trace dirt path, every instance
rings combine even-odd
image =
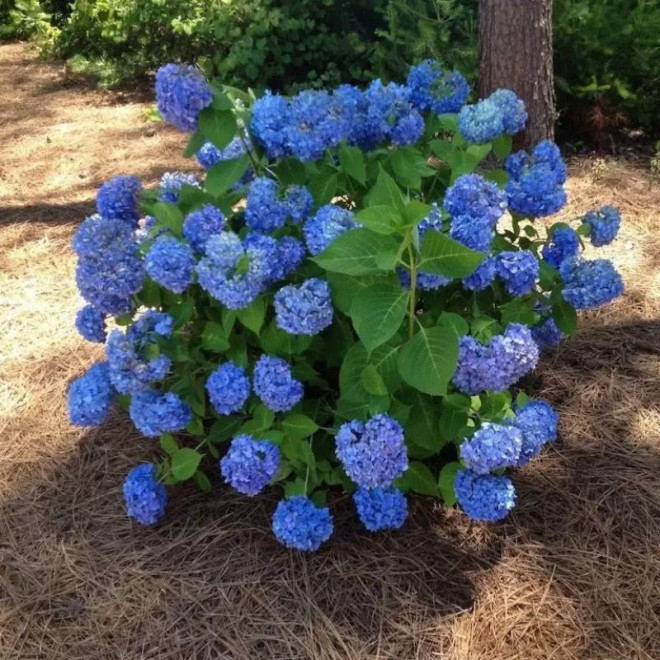
[[[604,251],[624,272],[628,291],[622,301],[587,318],[579,336],[545,358],[531,385],[558,407],[561,417],[561,440],[515,476],[520,505],[506,523],[490,527],[470,523],[460,514],[416,499],[403,532],[371,536],[357,527],[347,505],[336,512],[337,533],[324,551],[310,556],[290,553],[273,541],[268,525],[275,497],[241,498],[219,485],[206,497],[185,486],[174,492],[166,521],[156,529],[134,528],[123,512],[120,488],[128,468],[150,457],[155,443],[139,437],[119,413],[101,428],[85,433],[68,425],[65,402],[67,381],[82,372],[102,350],[81,341],[72,326],[80,301],[73,282],[74,259],[68,244],[76,223],[93,210],[94,189],[111,175],[130,171],[152,184],[163,171],[192,164],[180,158],[182,136],[141,119],[146,100],[95,91],[66,80],[60,67],[41,63],[22,45],[1,45],[0,50],[0,532],[0,659],[55,660],[351,659],[544,660],[655,660],[660,657],[660,322],[660,234],[656,231],[660,192],[641,169],[622,162],[572,162],[568,216],[607,202],[621,205],[626,220],[621,241]]]

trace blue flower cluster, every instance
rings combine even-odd
[[[238,411],[243,407],[251,392],[250,382],[243,368],[237,365],[232,361],[228,361],[213,371],[207,380],[206,387],[210,401],[215,411],[221,415],[228,415]]]
[[[115,396],[115,392],[110,380],[109,369],[106,362],[100,362],[95,364],[82,376],[73,381],[70,386],[68,394],[68,403],[69,415],[71,423],[80,426],[98,426],[106,419],[112,407]]]
[[[530,401],[521,407],[517,412],[514,424],[522,433],[522,447],[518,458],[517,465],[522,466],[538,454],[544,445],[555,440],[557,436],[557,427],[559,416],[552,406],[544,401]]]
[[[509,90],[499,89],[494,92],[488,97],[470,105],[465,105],[459,112],[459,129],[464,138],[469,142],[476,143],[486,142],[494,139],[504,133],[508,135],[515,135],[523,129],[528,117],[523,101],[517,97],[515,93]]]
[[[621,217],[620,213],[616,208],[609,206],[605,206],[598,210],[591,211],[584,216],[583,223],[586,223],[590,229],[589,237],[593,246],[598,247],[607,245],[614,241],[618,234],[621,222]]]
[[[163,484],[157,480],[156,467],[152,464],[142,464],[134,468],[128,473],[123,486],[123,493],[128,515],[142,524],[149,525],[155,524],[163,517],[167,504],[167,492]]]
[[[274,231],[284,226],[288,218],[292,218],[296,222],[302,222],[307,216],[311,210],[313,203],[312,195],[305,187],[296,185],[289,186],[281,200],[277,182],[266,177],[258,177],[251,183],[247,197],[245,215],[247,226],[253,229],[268,232]]]
[[[548,348],[557,345],[564,337],[564,333],[560,330],[551,316],[550,316],[531,328],[533,338],[540,348]]]
[[[369,531],[375,532],[387,529],[399,529],[404,523],[408,515],[408,503],[402,492],[392,487],[388,488],[378,487],[370,490],[359,487],[353,497],[360,520]]]
[[[462,280],[462,284],[465,289],[472,291],[481,291],[488,287],[494,280],[496,272],[496,260],[493,258],[486,258],[475,270],[472,274]]]
[[[502,520],[514,506],[516,498],[515,489],[510,479],[504,476],[488,475],[479,475],[469,470],[462,470],[457,473],[454,484],[454,489],[458,502],[463,509],[471,518],[482,521],[491,522]]]
[[[239,492],[252,497],[260,493],[275,475],[279,467],[281,459],[279,448],[273,443],[266,441],[258,441],[248,434],[242,434],[233,438],[228,451],[220,462],[220,469],[223,476],[228,483]]]
[[[161,178],[159,185],[158,200],[163,202],[175,204],[178,202],[180,191],[183,185],[187,185],[200,188],[200,184],[195,175],[181,172],[166,172]]]
[[[428,59],[415,66],[411,67],[407,80],[408,93],[409,99],[413,106],[422,111],[430,110],[436,114],[455,113],[461,109],[467,100],[470,92],[470,87],[466,79],[457,71],[444,71],[441,65],[436,61]]]
[[[487,474],[496,470],[515,466],[520,456],[523,445],[523,434],[517,427],[485,422],[469,440],[463,442],[460,447],[460,456],[466,467],[476,474]]]
[[[509,156],[505,162],[505,168],[510,178],[505,189],[510,210],[518,214],[535,218],[551,215],[559,211],[566,203],[567,198],[563,186],[567,177],[567,171],[557,146],[550,141],[542,141],[536,145],[531,156],[522,150]]]
[[[318,507],[308,498],[304,496],[295,496],[285,500],[280,501],[274,513],[272,523],[273,532],[278,540],[288,547],[299,550],[312,551],[318,550],[322,543],[329,539],[333,531],[333,522],[328,507]]]
[[[465,336],[460,339],[458,362],[452,381],[461,392],[471,395],[475,395],[484,390],[499,392],[505,391],[536,366],[539,355],[539,349],[533,338],[529,327],[513,322],[506,329],[504,334],[493,337],[488,345],[483,345],[471,336]]]
[[[520,251],[507,251],[499,253],[495,259],[495,266],[498,277],[502,280],[507,291],[510,295],[515,296],[521,295],[529,293],[534,289],[539,277],[539,263],[534,253],[528,250],[522,250]]]
[[[225,219],[224,215],[218,208],[211,204],[205,204],[205,205],[189,213],[185,218],[182,231],[184,237],[190,244],[193,250],[198,253],[203,253],[205,250],[206,243],[211,236],[218,234],[223,230],[225,223]]]
[[[355,220],[352,212],[333,204],[328,204],[320,208],[315,215],[307,220],[304,225],[303,231],[305,242],[310,253],[315,256],[323,251],[338,237],[348,231],[363,226]]]
[[[75,323],[76,327],[80,335],[85,339],[91,342],[100,343],[104,343],[106,338],[105,319],[105,315],[99,310],[92,305],[86,305],[77,312]]]
[[[179,294],[185,291],[192,282],[195,264],[193,253],[189,245],[178,240],[171,236],[161,236],[154,241],[145,258],[145,266],[147,274],[157,283],[169,290]]]
[[[255,365],[253,381],[255,393],[268,408],[275,412],[282,412],[290,410],[302,399],[304,392],[303,384],[292,376],[291,369],[286,361],[277,357],[262,355]]]
[[[387,414],[378,414],[365,423],[359,420],[348,421],[340,427],[335,438],[337,456],[349,477],[358,485],[368,489],[387,487],[407,469],[408,463],[403,430],[398,422]]]
[[[183,131],[191,133],[197,131],[199,114],[205,108],[211,105],[213,99],[211,91],[201,72],[191,66],[185,66],[173,64],[168,64],[163,66],[157,71],[155,88],[158,111],[164,119]]]
[[[192,408],[177,395],[172,392],[161,394],[151,389],[147,389],[133,394],[131,400],[129,408],[129,414],[137,429],[148,437],[157,437],[164,433],[169,433],[183,430],[192,420]]]
[[[314,335],[319,333],[331,324],[333,319],[333,308],[329,285],[323,280],[316,278],[310,278],[298,286],[291,285],[283,287],[275,295],[274,303],[277,326],[289,334]]]
[[[565,283],[565,287],[562,293],[564,298],[577,309],[586,309],[601,306],[618,298],[624,292],[624,286],[621,276],[610,261],[605,259],[587,260],[568,259],[560,266],[560,275]]]
[[[246,146],[247,138],[243,141],[240,136],[235,136],[225,148],[220,149],[210,142],[205,142],[196,154],[197,160],[204,169],[208,170],[215,165],[221,162],[238,158],[246,154],[247,150]]]
[[[103,184],[97,193],[96,202],[98,213],[104,218],[123,221],[133,227],[137,225],[140,217],[139,205],[142,186],[140,182],[135,176],[121,175],[113,178]]]
[[[567,259],[577,256],[580,248],[580,242],[578,234],[571,227],[558,227],[552,232],[548,242],[542,247],[542,255],[544,260],[554,268],[559,269],[562,263]]]

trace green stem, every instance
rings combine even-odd
[[[416,294],[417,268],[416,256],[413,252],[413,248],[409,248],[410,268],[410,282],[408,322],[409,340],[414,336],[415,322]]]

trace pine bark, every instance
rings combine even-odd
[[[544,139],[553,139],[555,118],[552,39],[552,0],[479,0],[479,95],[482,99],[498,88],[512,89],[525,102],[529,116],[525,132],[515,138],[516,148],[526,147]]]

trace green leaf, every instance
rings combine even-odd
[[[311,418],[303,414],[294,413],[287,416],[282,422],[282,428],[287,436],[294,439],[300,439],[308,437],[317,431],[319,427]]]
[[[260,336],[261,346],[264,352],[284,356],[289,356],[303,353],[313,341],[313,337],[306,335],[292,335],[278,328],[274,320],[266,328]]]
[[[195,416],[189,424],[185,427],[187,432],[191,435],[198,436],[203,436],[205,431],[204,430],[204,425],[202,419],[199,417]]]
[[[304,439],[287,436],[282,443],[281,448],[282,453],[285,458],[293,462],[298,461],[307,466],[313,471],[316,465],[315,457],[309,442]]]
[[[258,334],[262,327],[265,319],[266,309],[265,297],[258,297],[247,307],[237,311],[237,319],[247,328]]]
[[[330,203],[334,197],[337,190],[338,180],[337,174],[328,174],[321,172],[320,174],[311,179],[307,187],[312,195],[316,206],[318,207]]]
[[[202,459],[202,454],[191,448],[185,447],[178,450],[172,457],[172,472],[178,481],[186,480],[192,477],[196,471]]]
[[[444,442],[456,441],[464,437],[466,433],[466,427],[468,419],[468,413],[464,410],[457,408],[448,403],[443,399],[442,411],[439,422],[439,430]]]
[[[304,185],[307,180],[307,173],[304,164],[294,158],[286,158],[278,163],[274,168],[277,177],[280,183],[287,186],[295,184],[298,185]]]
[[[247,170],[250,165],[249,157],[244,155],[238,158],[222,161],[210,168],[206,177],[205,186],[206,190],[215,196],[219,196],[238,182]]]
[[[329,272],[326,278],[331,289],[333,302],[336,308],[343,313],[349,315],[352,304],[357,294],[364,289],[373,285],[380,284],[386,286],[390,286],[394,283],[399,283],[398,277],[393,273],[380,273],[362,276],[351,276],[340,273]]]
[[[440,450],[445,443],[440,434],[439,429],[440,419],[438,402],[433,398],[415,391],[413,403],[405,428],[407,440],[427,450],[432,454]]]
[[[417,334],[403,346],[399,353],[398,360],[399,371],[404,381],[421,392],[432,395],[442,395],[446,393],[447,386],[455,370],[458,356],[458,337],[453,329],[442,325],[429,328],[420,328]]]
[[[433,474],[427,466],[420,462],[414,461],[410,463],[408,468],[402,477],[398,480],[403,489],[425,495],[434,496],[438,496],[439,492],[437,481]]]
[[[207,493],[211,491],[212,487],[210,480],[204,472],[197,470],[193,475],[193,479],[196,484],[200,489],[203,492]]]
[[[393,392],[397,390],[400,384],[401,380],[398,370],[397,361],[398,352],[400,347],[398,344],[384,344],[375,349],[369,356],[369,363],[375,367],[382,379],[388,391]]]
[[[379,234],[388,235],[394,233],[398,227],[402,226],[402,218],[400,213],[394,207],[387,205],[374,205],[366,208],[357,213],[355,219],[363,224],[366,228]]]
[[[438,231],[427,231],[424,236],[421,247],[421,259],[418,266],[420,271],[443,275],[454,278],[464,278],[471,274],[481,263],[486,256],[482,253],[468,248]]]
[[[463,157],[463,163],[466,169],[467,169],[471,172],[475,170],[476,168],[491,151],[493,146],[489,143],[484,144],[474,144],[469,146],[465,151]]]
[[[310,497],[311,500],[317,508],[321,508],[327,506],[327,495],[326,491],[318,490],[313,493]]]
[[[363,275],[372,273],[381,269],[378,264],[378,258],[385,254],[396,257],[398,253],[399,242],[395,237],[378,234],[367,229],[363,228],[349,231],[341,235],[330,244],[323,252],[312,260],[326,270],[351,275]],[[427,232],[429,234],[437,232]]]
[[[224,442],[236,434],[243,422],[243,418],[236,416],[223,416],[213,423],[208,434],[208,441],[215,443],[220,443]]]
[[[388,394],[388,390],[382,378],[374,365],[368,364],[362,372],[360,378],[360,382],[363,388],[369,393],[375,395],[383,396]]]
[[[496,335],[501,332],[501,327],[496,320],[488,316],[482,315],[474,318],[471,324],[471,335],[480,342],[486,344]]]
[[[161,202],[157,202],[152,209],[152,213],[156,218],[159,225],[169,229],[179,237],[181,234],[184,218],[182,213],[178,207],[172,204]]]
[[[446,506],[454,506],[457,500],[455,493],[454,484],[457,473],[461,470],[461,465],[457,462],[451,462],[442,467],[438,481],[438,486]]]
[[[207,322],[205,325],[201,335],[202,343],[202,347],[207,350],[215,352],[226,352],[230,347],[225,330],[221,324],[213,322]]]
[[[199,116],[199,130],[204,136],[208,140],[214,144],[217,148],[222,149],[227,146],[230,141],[236,134],[237,128],[236,119],[232,110],[217,110],[212,107],[204,109]]]
[[[179,447],[176,441],[172,435],[168,433],[165,433],[160,436],[160,445],[164,452],[171,457],[173,457],[179,449]]]
[[[508,392],[503,392],[499,393],[490,393],[481,395],[482,400],[482,404],[479,411],[480,416],[489,420],[502,417],[511,404],[511,394]]]
[[[360,383],[361,379],[361,375],[368,363],[368,353],[364,346],[360,343],[355,343],[347,352],[342,363],[339,374],[339,384],[341,393],[344,396],[356,386],[358,386],[363,389]]]
[[[505,304],[500,307],[501,315],[501,321],[503,326],[507,326],[511,323],[520,323],[526,325],[533,325],[537,323],[540,316],[534,309],[535,302],[531,299],[517,298]]]
[[[304,479],[298,477],[292,482],[285,482],[284,487],[285,496],[288,498],[302,495],[306,495],[306,483]]]
[[[357,294],[351,307],[350,313],[355,330],[369,352],[388,341],[397,332],[405,318],[409,296],[409,292],[402,288],[400,284],[393,284],[389,286],[377,285],[365,288]]]
[[[577,313],[574,307],[559,295],[552,305],[552,315],[558,328],[566,334],[570,335],[575,333],[577,329]]]
[[[360,148],[342,143],[339,148],[339,160],[342,167],[347,174],[364,186],[366,182],[366,169],[363,152]]]
[[[196,154],[206,141],[200,130],[192,134],[182,155],[186,158],[190,158]]]
[[[415,148],[411,146],[412,147],[398,148],[391,153],[390,161],[393,171],[404,185],[418,189],[421,185],[422,178],[434,175],[436,171],[428,165],[426,158]]]
[[[368,206],[385,206],[394,207],[399,213],[403,214],[405,209],[405,203],[402,191],[392,177],[380,166],[378,177],[376,183],[369,193],[368,202]]]
[[[487,180],[497,183],[500,187],[504,187],[509,181],[509,176],[505,169],[494,169],[485,173],[484,178]]]
[[[501,160],[505,159],[511,154],[513,141],[512,137],[506,134],[502,134],[493,140],[492,145],[493,151],[497,157]]]
[[[430,214],[431,210],[431,206],[423,203],[418,200],[413,200],[406,206],[405,213],[405,220],[411,225],[416,226],[419,222]]]
[[[438,324],[453,330],[457,336],[459,338],[469,333],[469,326],[466,320],[459,314],[451,312],[442,312],[438,319]]]

